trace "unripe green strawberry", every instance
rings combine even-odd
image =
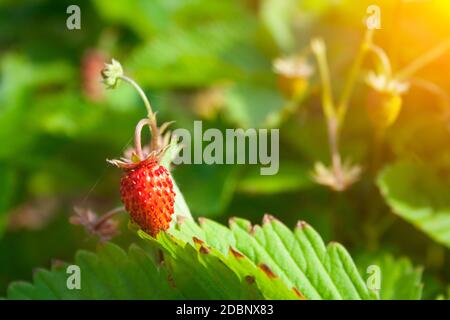
[[[159,231],[168,229],[174,212],[175,193],[173,190],[173,184],[168,170],[154,159],[150,158],[142,161],[124,166],[124,174],[121,180],[121,186],[120,191],[122,200],[133,221],[139,225],[143,230],[152,236],[156,236]]]

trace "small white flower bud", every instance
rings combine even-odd
[[[117,85],[118,81],[123,74],[123,70],[121,64],[117,61],[113,59],[112,60],[111,64],[105,64],[105,66],[101,73],[103,78],[103,82],[106,86],[108,88],[115,88]]]

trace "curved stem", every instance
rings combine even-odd
[[[390,78],[392,74],[392,70],[390,62],[388,57],[385,51],[380,47],[376,45],[372,44],[370,47],[370,49],[375,55],[378,59],[381,65],[383,70],[381,70],[382,73],[386,75]]]
[[[152,149],[157,149],[158,147],[158,130],[156,120],[156,116],[152,109],[151,105],[147,97],[141,87],[132,79],[124,75],[120,76],[120,78],[125,81],[132,85],[134,87],[141,97],[144,103],[147,110],[148,115],[149,125],[152,137],[152,144],[151,142]],[[139,150],[136,150],[138,154],[139,155]],[[140,138],[139,140],[139,146],[140,144]],[[143,150],[140,150],[141,154]],[[136,128],[136,132],[137,130],[139,128]]]
[[[311,48],[314,54],[317,61],[321,81],[323,90],[322,91],[322,107],[326,118],[330,118],[335,116],[336,112],[334,105],[333,98],[330,76],[329,68],[327,60],[326,49],[325,44],[322,39],[313,39],[311,43]]]
[[[123,74],[120,78],[125,81],[132,85],[138,92],[144,102],[146,108],[148,113],[149,119],[152,114],[153,116],[153,111],[150,103],[144,92],[140,86],[132,79],[124,75]]]
[[[121,212],[125,212],[125,208],[122,206],[120,207],[118,207],[111,210],[106,213],[97,220],[94,225],[94,229],[96,229],[99,227],[108,220],[117,214]]]
[[[151,121],[147,118],[143,119],[141,119],[136,126],[135,131],[134,139],[135,149],[139,160],[143,160],[144,158],[141,142],[141,136],[142,128],[146,125],[151,125]],[[151,132],[153,137],[153,132]]]
[[[411,63],[403,69],[397,73],[396,78],[399,80],[403,80],[409,77],[420,69],[433,61],[438,58],[448,50],[450,49],[450,37],[432,49]]]

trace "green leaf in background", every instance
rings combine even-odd
[[[74,77],[74,70],[68,63],[61,61],[54,61],[50,63],[34,63],[29,59],[21,55],[11,53],[3,56],[0,62],[1,67],[0,82],[0,136],[2,139],[2,148],[0,148],[0,157],[3,158],[9,157],[13,158],[22,153],[29,150],[29,145],[33,144],[35,137],[34,124],[35,118],[29,113],[34,107],[36,99],[32,99],[34,93],[40,89],[55,86],[60,86],[64,84]]]
[[[17,174],[13,168],[9,164],[0,162],[0,238],[2,237],[3,233],[8,221],[8,212],[12,203],[14,197],[14,193],[18,184],[18,179]]]
[[[34,275],[32,284],[21,282],[12,283],[8,289],[7,298],[12,299],[32,299],[36,300],[49,299],[179,299],[183,297],[170,286],[167,280],[167,274],[165,269],[158,269],[149,254],[135,245],[131,246],[127,253],[115,245],[108,243],[99,249],[97,254],[85,251],[79,251],[76,255],[74,264],[80,267],[81,273],[81,290],[68,290],[66,283],[68,276],[66,269],[69,264],[63,263],[54,265],[51,271],[43,270],[38,270]]]
[[[127,26],[131,28],[139,35],[144,38],[148,37],[159,31],[168,25],[169,22],[170,8],[172,1],[165,1],[155,0],[150,3],[146,1],[132,1],[134,2],[116,1],[112,2],[103,0],[97,0],[93,2],[99,14],[109,21],[115,23]]]
[[[279,221],[270,216],[266,215],[261,226],[252,226],[248,220],[235,218],[230,221],[230,229],[210,220],[202,219],[199,226],[189,219],[177,225],[170,232],[179,238],[192,242],[192,237],[197,237],[213,248],[225,255],[233,248],[243,254],[254,264],[259,266],[263,265],[265,270],[274,277],[279,278],[290,288],[295,288],[301,296],[307,299],[376,299],[375,293],[370,292],[347,251],[339,244],[333,242],[326,246],[318,233],[312,227],[300,221],[293,232]]]
[[[215,81],[237,77],[241,75],[240,69],[224,61],[221,57],[221,53],[236,42],[235,38],[238,30],[234,27],[217,23],[216,24],[192,30],[181,29],[172,29],[160,34],[155,38],[136,49],[130,57],[129,68],[138,82],[143,85],[159,88],[171,87],[191,87],[208,85]]]
[[[311,168],[301,165],[284,161],[280,163],[280,167],[278,173],[273,176],[264,176],[260,174],[260,166],[251,166],[245,174],[238,180],[237,190],[241,192],[256,194],[270,194],[296,191],[308,188],[315,185],[310,178],[310,172]]]
[[[180,217],[185,217],[192,218],[192,216],[188,206],[187,205],[185,200],[184,197],[180,191],[178,186],[174,179],[172,177],[174,191],[176,195],[175,196],[174,212],[175,216]]]
[[[280,49],[287,51],[293,48],[294,40],[294,36],[292,30],[293,26],[292,21],[297,9],[297,0],[263,0],[261,5],[260,14],[262,23],[269,32],[273,39]]]
[[[434,240],[450,248],[450,182],[444,178],[438,176],[438,174],[423,164],[404,161],[386,167],[378,176],[377,183],[385,200],[392,209],[394,213],[409,222],[422,231]]]
[[[258,128],[268,126],[273,127],[279,124],[280,120],[280,115],[286,104],[280,93],[272,88],[251,84],[239,84],[230,88],[226,96],[226,106],[227,110],[226,115],[232,122],[243,128]]]
[[[167,17],[162,21],[171,21],[170,25],[166,25],[151,37],[145,37],[142,45],[137,46],[129,57],[129,62],[126,64],[140,84],[156,88],[208,86],[218,81],[240,78],[245,75],[244,68],[228,56],[229,52],[242,47],[252,41],[251,35],[256,29],[255,19],[244,10],[242,4],[238,1],[217,1],[197,0],[195,1],[174,1],[169,5],[164,1],[157,1],[165,4],[160,6],[165,7],[163,11]],[[155,13],[158,9],[149,7],[144,9]],[[259,55],[259,52],[246,50],[254,54]]]
[[[41,132],[50,134],[56,136],[61,137],[65,136],[73,138],[85,134],[89,134],[95,130],[104,118],[104,109],[99,106],[88,103],[79,96],[79,94],[73,91],[63,91],[63,92],[42,97],[33,104],[33,108],[30,112],[30,116],[35,119],[36,126]]]
[[[36,86],[46,86],[66,83],[75,76],[75,69],[66,61],[39,62],[33,61],[31,59],[20,54],[10,53],[3,56],[1,62],[1,74],[2,74],[0,90],[0,96],[5,102],[12,103],[11,100],[15,103],[17,99],[28,90],[32,89]]]
[[[381,273],[381,284],[379,294],[381,300],[417,300],[421,299],[423,286],[422,281],[422,268],[413,266],[410,260],[405,257],[397,259],[388,254],[372,256],[366,254],[356,259],[357,265],[361,268],[360,273],[366,273],[368,267],[372,265],[379,266]]]
[[[231,165],[212,165],[203,164],[199,165],[191,165],[177,168],[173,173],[181,189],[184,190],[183,194],[189,207],[196,216],[216,216],[222,213],[231,200],[236,186],[238,175],[238,167]]]
[[[179,217],[192,218],[190,210],[186,202],[184,197],[171,173],[175,195],[174,212],[175,220]],[[179,150],[179,146],[177,144],[175,140],[172,140],[170,145],[166,151],[163,158],[161,160],[161,164],[168,168],[171,168],[171,164],[172,160],[176,154]]]

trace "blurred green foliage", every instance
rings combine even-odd
[[[74,205],[88,206],[101,213],[119,204],[118,184],[120,175],[118,170],[107,165],[104,159],[118,157],[130,143],[135,123],[146,113],[138,96],[125,85],[113,91],[105,91],[98,82],[102,61],[113,57],[120,60],[126,71],[144,87],[161,122],[176,120],[175,126],[192,130],[193,121],[201,119],[208,126],[222,129],[236,127],[280,127],[280,173],[273,177],[259,176],[256,166],[230,166],[186,165],[175,168],[173,174],[194,216],[207,216],[223,222],[235,214],[256,222],[268,211],[291,226],[299,219],[309,221],[326,240],[334,239],[344,243],[351,253],[364,251],[368,255],[383,250],[410,257],[414,265],[425,266],[425,276],[438,289],[424,290],[425,297],[432,298],[445,291],[450,275],[450,256],[447,248],[436,243],[406,222],[392,214],[374,183],[375,178],[384,165],[398,159],[413,159],[430,166],[446,181],[450,173],[450,142],[449,121],[439,101],[420,89],[412,92],[404,101],[405,107],[398,121],[387,134],[378,164],[373,165],[374,151],[373,134],[364,109],[367,90],[360,81],[354,94],[342,136],[342,153],[365,166],[363,178],[346,193],[336,194],[312,182],[310,172],[315,161],[328,162],[327,134],[321,111],[317,77],[313,77],[311,87],[298,104],[287,101],[278,89],[271,63],[275,58],[304,50],[313,36],[322,35],[327,42],[334,89],[340,91],[365,27],[361,22],[368,4],[376,2],[383,8],[383,27],[375,39],[388,53],[395,68],[402,66],[450,33],[448,28],[432,29],[433,11],[424,4],[406,4],[401,1],[370,1],[228,0],[77,1],[82,13],[81,30],[67,30],[66,25],[66,9],[73,1],[3,1],[0,7],[0,296],[12,279],[31,279],[32,267],[49,267],[52,258],[71,259],[76,248],[93,248],[96,241],[86,241],[82,231],[66,222]],[[448,59],[436,61],[434,68],[424,70],[420,75],[437,84],[446,92],[450,91],[447,73],[432,70],[450,70]],[[392,173],[394,182],[406,192],[402,200],[408,201],[409,190],[397,181],[414,174],[410,169],[407,173]],[[130,235],[124,230],[115,243],[126,244],[131,243]],[[406,265],[392,268],[407,268],[413,278],[417,275],[407,261]],[[432,200],[422,194],[424,206],[432,206]],[[414,39],[414,45],[406,46],[401,39]],[[389,257],[384,265],[395,265]],[[386,293],[386,297],[397,297],[396,293]],[[420,20],[415,10],[422,12]]]

